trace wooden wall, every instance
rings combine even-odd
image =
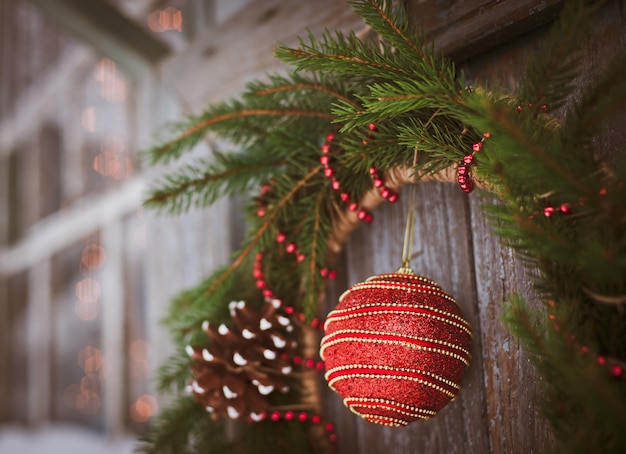
[[[509,334],[499,318],[501,302],[514,292],[519,292],[531,303],[540,304],[533,292],[529,274],[510,249],[501,246],[480,207],[496,202],[489,195],[476,192],[466,196],[457,186],[438,183],[424,183],[418,186],[417,221],[415,240],[416,249],[423,253],[412,262],[415,271],[435,280],[456,298],[473,329],[472,362],[463,382],[460,395],[433,420],[414,423],[406,428],[383,428],[370,424],[351,414],[335,394],[329,391],[325,397],[327,417],[336,422],[339,435],[339,452],[366,454],[391,452],[395,454],[424,453],[540,453],[550,446],[550,429],[542,420],[534,403],[538,378],[526,355],[513,336]],[[526,9],[531,2],[435,2],[410,1],[413,18],[422,22],[437,44],[455,59],[468,78],[514,89],[520,82],[528,55],[541,49],[546,37],[546,25],[554,16],[553,2],[533,2],[545,8],[543,17],[536,17],[532,27],[497,22],[497,8],[507,5]],[[360,226],[347,243],[340,268],[340,277],[329,291],[327,310],[332,309],[339,295],[351,285],[375,274],[393,271],[400,266],[403,235],[406,220],[408,188],[404,187],[400,205],[383,204],[374,213],[375,221],[369,226]],[[626,50],[624,26],[624,1],[609,2],[595,18],[597,24],[590,40],[579,43],[584,54],[584,68],[579,87],[592,82],[601,69],[616,55]],[[598,140],[609,160],[625,144],[623,112],[608,133]],[[459,31],[473,29],[465,38]],[[488,29],[488,21],[495,21],[494,28]],[[572,100],[581,94],[578,90],[572,94]]]

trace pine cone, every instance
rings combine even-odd
[[[194,396],[214,417],[225,416],[232,419],[244,418],[255,421],[263,419],[270,405],[268,395],[275,390],[287,393],[286,377],[293,371],[290,365],[297,342],[293,338],[293,326],[290,318],[278,312],[281,305],[281,300],[273,299],[266,302],[259,312],[250,310],[243,301],[229,303],[229,307],[234,326],[230,328],[223,324],[216,327],[205,321],[202,328],[209,336],[208,347],[187,346],[186,351],[193,359],[192,369],[195,377],[188,389]]]

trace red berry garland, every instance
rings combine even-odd
[[[356,202],[352,200],[350,194],[342,190],[342,184],[335,176],[335,172],[331,165],[331,143],[335,138],[334,134],[328,134],[325,141],[321,147],[321,155],[319,161],[324,167],[324,177],[331,179],[331,186],[333,190],[340,191],[340,199],[347,204],[349,210],[357,213],[358,219],[365,223],[371,223],[373,220],[373,215],[368,211],[364,209]],[[369,174],[372,176],[374,185],[379,191],[382,197],[393,203],[398,200],[398,194],[386,186],[383,180],[378,174],[376,168],[372,167]],[[375,124],[369,124],[368,129],[373,132],[377,130]],[[364,138],[363,145],[368,143]],[[371,138],[371,132],[367,135]]]
[[[486,139],[490,137],[490,132],[485,132],[482,139],[478,142],[474,143],[472,147],[472,153],[464,156],[463,161],[457,168],[457,175],[458,182],[461,188],[465,193],[469,193],[473,191],[475,186],[470,173],[471,166],[474,162],[474,158],[475,154],[482,150],[483,144]]]
[[[433,282],[416,274],[399,273],[378,275],[355,285],[341,296],[338,306],[329,314],[325,326],[325,335],[321,343],[321,355],[325,362],[327,372],[325,376],[330,386],[343,397],[346,406],[370,422],[391,426],[402,426],[418,419],[429,419],[457,395],[459,384],[470,361],[471,328],[463,317],[454,299]]]

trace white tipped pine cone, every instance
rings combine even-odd
[[[193,358],[192,368],[194,377],[188,389],[201,404],[215,417],[225,416],[231,419],[247,419],[255,421],[262,419],[270,405],[268,396],[276,390],[284,393],[288,390],[286,377],[291,373],[291,363],[296,345],[291,319],[279,311],[281,304],[279,300],[271,300],[266,302],[259,311],[252,310],[242,301],[230,303],[229,307],[234,326],[230,327],[223,324],[216,326],[204,321],[203,328],[209,338],[208,346],[187,346],[186,351]]]

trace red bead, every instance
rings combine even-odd
[[[263,272],[260,270],[257,269],[253,271],[253,276],[255,279],[259,279],[263,277]]]
[[[264,289],[266,286],[266,282],[263,280],[257,280],[256,283],[256,287],[259,289]]]
[[[347,202],[348,201],[350,197],[348,193],[341,193],[340,196],[341,200],[345,202]]]
[[[318,361],[316,365],[316,369],[321,372],[322,371],[324,370],[325,366],[323,361]]]
[[[369,122],[368,127],[371,131],[376,131],[377,129],[376,125],[372,123],[370,123]]]
[[[391,203],[395,203],[398,199],[398,194],[394,193],[393,193],[388,197],[388,201]]]
[[[386,199],[387,198],[390,196],[391,192],[388,188],[383,188],[381,191],[381,196]]]
[[[323,277],[327,277],[329,272],[330,271],[326,268],[322,268],[321,270],[320,268],[320,275]]]
[[[269,191],[271,187],[269,184],[266,184],[262,185],[260,192],[261,195],[263,195]]]
[[[548,110],[548,106],[545,104],[544,103],[541,107],[542,110],[546,111]]]
[[[375,178],[373,181],[374,186],[378,188],[382,187],[384,183],[383,180],[379,178]]]
[[[296,355],[293,359],[293,363],[296,365],[298,365],[302,362],[302,358],[300,356]]]
[[[330,149],[330,145],[326,143],[324,144],[323,144],[321,148],[322,152],[322,153],[326,154],[329,153]]]
[[[357,211],[358,207],[358,204],[354,202],[353,202],[349,204],[348,209],[351,211]]]
[[[289,316],[290,315],[294,313],[294,308],[290,306],[287,306],[285,309],[285,314],[286,312]]]
[[[305,255],[303,254],[298,254],[297,257],[297,262],[301,262],[305,260]]]
[[[364,139],[362,139],[362,143],[363,145],[367,145],[367,141]]]
[[[567,203],[562,203],[559,208],[562,213],[567,214],[571,213],[571,208],[569,204]]]
[[[328,272],[328,279],[333,280],[336,278],[336,271],[332,270]]]
[[[462,189],[465,193],[469,193],[473,191],[474,187],[474,185],[472,181],[471,180],[464,184],[462,184],[460,185]]]
[[[555,209],[555,208],[551,206],[548,206],[543,209],[544,216],[549,217],[554,213]]]
[[[271,298],[273,295],[273,291],[269,289],[265,289],[264,291],[263,289],[263,296],[267,298]]]
[[[467,172],[467,167],[463,165],[459,165],[457,169],[458,176],[459,175],[465,175]]]
[[[360,209],[357,215],[360,220],[364,220],[368,213],[366,210]]]
[[[586,346],[582,346],[580,349],[581,354],[587,354],[589,352],[589,348]]]
[[[335,136],[333,133],[329,133],[326,137],[326,140],[330,142],[330,141],[334,140]]]
[[[328,167],[324,169],[324,174],[327,178],[331,178],[332,177],[334,173],[332,168]]]
[[[262,217],[264,216],[266,212],[264,208],[259,208],[257,211],[257,215],[258,217]]]
[[[465,155],[463,159],[464,163],[468,165],[473,163],[474,157],[473,155]]]
[[[606,188],[602,188],[599,192],[600,195],[605,196],[608,192]]]
[[[331,443],[335,443],[337,440],[337,435],[333,433],[334,434],[330,434],[328,438]]]
[[[482,146],[482,142],[476,142],[478,143],[474,143],[472,148],[474,152],[477,152],[481,150]]]
[[[369,212],[366,217],[363,220],[364,223],[368,224],[372,222],[373,220],[373,214],[372,216]]]
[[[491,137],[490,132],[484,132],[483,135],[483,137],[487,139]]]
[[[331,423],[327,423],[325,426],[325,430],[329,432],[333,432],[335,428],[334,429],[334,425]]]
[[[293,411],[288,411],[284,413],[284,418],[289,421],[293,419],[295,415]]]
[[[606,361],[606,358],[602,356],[599,356],[597,359],[598,363],[602,365],[604,365]]]
[[[298,420],[302,422],[306,421],[308,418],[308,414],[305,412],[300,412],[298,416]]]
[[[520,112],[523,110],[523,107],[520,105],[517,106],[517,111]]]
[[[326,154],[323,155],[319,157],[321,158],[319,160],[322,165],[327,166],[329,163],[329,159],[330,159],[328,155]]]
[[[331,184],[332,188],[332,189],[337,190],[341,189],[340,188],[340,182],[338,180],[334,179]]]
[[[318,415],[314,415],[311,420],[313,424],[319,424],[321,421],[321,417]]]
[[[315,363],[316,362],[312,359],[308,359],[307,361],[306,359],[305,365],[307,368],[312,369],[314,367]]]
[[[470,177],[467,175],[459,175],[458,177],[458,181],[460,184],[464,184],[470,181]]]
[[[319,326],[320,320],[318,318],[314,318],[311,322],[310,325],[315,328],[318,326]]]
[[[372,175],[376,175],[377,173],[377,169],[375,167],[371,167],[369,170],[369,173]]]
[[[287,236],[283,233],[279,233],[276,238],[276,241],[279,243],[281,243],[285,241],[286,237]]]
[[[280,420],[281,415],[280,412],[276,411],[274,411],[273,413],[272,411],[270,418],[272,421],[276,421]]]
[[[293,243],[289,243],[285,248],[286,252],[290,253],[294,253],[296,250],[296,245]]]
[[[617,365],[616,365],[611,368],[611,375],[616,378],[621,376],[623,374],[623,370],[621,366]]]

